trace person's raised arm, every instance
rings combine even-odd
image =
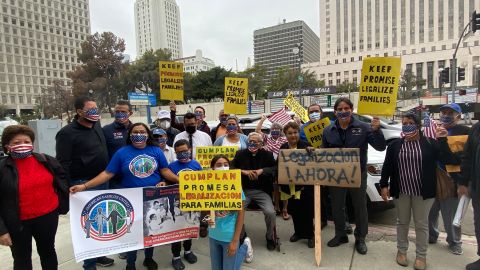
[[[258,133],[263,134],[262,129],[264,121],[268,118],[263,114],[261,118],[256,127],[256,130],[254,130]]]

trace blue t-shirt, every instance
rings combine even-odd
[[[231,242],[233,238],[235,231],[236,223],[238,215],[238,211],[215,211],[215,228],[209,228],[209,237],[214,239],[218,241],[227,242]],[[245,200],[245,196],[242,191],[242,201]]]
[[[188,162],[184,163],[181,162],[177,160],[168,165],[168,167],[173,173],[177,175],[182,171],[201,171],[202,169],[202,165],[201,167],[200,163],[195,160],[192,160]]]
[[[143,149],[138,149],[131,145],[128,145],[118,150],[113,156],[106,169],[106,171],[116,174],[121,174],[122,180],[121,185],[125,188],[141,187],[150,186],[154,186],[161,181],[161,176],[159,170],[168,167],[168,163],[161,149],[155,146],[147,146]]]

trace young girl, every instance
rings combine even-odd
[[[239,270],[248,252],[251,257],[253,252],[251,248],[250,240],[246,237],[242,242],[242,230],[244,223],[244,211],[243,208],[238,211],[215,211],[215,221],[209,220],[210,225],[216,225],[209,228],[211,265],[212,270]],[[230,163],[228,159],[225,155],[216,155],[211,162],[211,168],[214,170],[229,170]],[[245,197],[242,191],[242,200],[245,201]]]

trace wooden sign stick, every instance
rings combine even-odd
[[[215,222],[215,212],[214,210],[210,210],[210,220],[213,222]],[[210,228],[215,228],[216,224],[215,223],[212,225],[210,225]]]
[[[321,260],[321,244],[322,246],[321,237],[321,186],[319,185],[314,185],[314,222],[315,244],[315,258],[317,266],[318,267],[320,266]]]

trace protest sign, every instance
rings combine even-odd
[[[318,185],[322,185],[342,187],[359,187],[361,182],[360,154],[358,148],[325,148],[316,150],[310,153],[302,149],[281,149],[278,158],[279,163],[278,168],[278,184]]]
[[[180,197],[180,210],[185,211],[212,210],[240,210],[242,207],[242,201],[241,170],[210,170],[208,171],[183,171],[179,173]]]
[[[468,135],[460,135],[456,136],[447,136],[447,141],[450,149],[452,153],[462,152],[464,150],[464,146],[468,138]],[[460,165],[445,165],[446,169],[446,171],[450,173],[453,172],[460,172]]]
[[[284,100],[284,104],[293,112],[294,112],[297,117],[298,117],[305,123],[309,121],[309,118],[307,110],[296,100],[291,92],[290,91],[288,95]]]
[[[217,155],[222,154],[228,157],[230,159],[228,160],[233,160],[234,157],[238,149],[238,146],[198,146],[200,147],[196,147],[196,151],[195,160],[199,162],[201,164],[202,168],[206,169],[210,168],[210,164],[213,158]]]
[[[183,63],[179,62],[167,61],[159,61],[160,89],[160,100],[169,100],[184,101],[184,92],[183,69]]]
[[[71,233],[75,259],[78,262],[88,259],[142,249],[146,247],[170,243],[198,237],[199,233],[199,212],[182,213],[179,209],[179,193],[178,184],[166,187],[118,189],[99,191],[86,191],[76,193],[70,196],[70,219]]]
[[[304,127],[304,131],[308,141],[313,147],[318,148],[322,145],[323,133],[324,128],[330,125],[330,119],[327,117],[324,118],[319,120]]]
[[[224,112],[227,114],[247,114],[248,90],[248,78],[241,78],[225,77],[224,102]]]
[[[360,114],[392,116],[395,112],[399,80],[400,80],[401,61],[400,57],[370,57],[363,60],[363,64],[361,76],[361,80],[359,92],[358,112]]]
[[[144,204],[144,243],[145,247],[161,245],[176,242],[193,238],[198,238],[199,234],[200,212],[182,212],[180,209],[179,185],[173,185],[160,188],[143,188]]]

